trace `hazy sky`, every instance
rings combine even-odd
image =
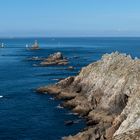
[[[140,0],[0,0],[0,36],[115,36],[135,36],[140,35]]]

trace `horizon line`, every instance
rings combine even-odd
[[[6,36],[0,37],[0,39],[7,39],[22,38],[140,38],[140,34],[139,36]]]

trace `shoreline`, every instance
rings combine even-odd
[[[131,57],[123,54],[117,53],[107,54],[102,57],[102,59],[89,65],[81,70],[80,74],[74,77],[69,77],[59,82],[54,85],[43,87],[37,88],[37,92],[45,94],[49,94],[54,96],[58,99],[63,101],[62,106],[69,109],[73,112],[83,117],[87,120],[87,127],[81,132],[73,136],[63,137],[62,140],[88,140],[92,139],[99,140],[111,140],[111,139],[115,140],[123,134],[124,134],[125,130],[122,125],[126,120],[130,123],[127,116],[126,112],[130,112],[133,107],[139,105],[139,93],[137,93],[138,89],[139,83],[136,76],[137,67],[133,65],[140,64],[139,60],[132,60]],[[129,95],[132,93],[127,93],[128,91],[124,88],[128,88],[132,85],[135,90],[136,94],[134,97]],[[129,102],[136,99],[138,103],[133,106]],[[133,111],[130,115],[134,115],[140,111],[133,109]],[[130,73],[131,69],[134,70],[134,74]],[[139,119],[139,115],[138,117],[132,119]],[[135,81],[135,85],[131,84]],[[129,77],[132,83],[129,82]],[[139,139],[139,134],[137,136]],[[137,131],[140,132],[140,129]],[[135,133],[135,128],[134,131]],[[121,139],[124,140],[126,139]]]
[[[64,103],[60,104],[61,107],[69,109],[71,112],[77,115],[82,117],[82,118],[86,120],[86,122],[87,126],[85,127],[83,131],[86,130],[87,130],[91,127],[89,126],[93,124],[91,123],[95,123],[93,122],[89,119],[87,115],[89,111],[85,110],[88,108],[82,109],[84,108],[74,109],[79,103],[77,103],[83,101],[84,97],[77,96],[77,94],[75,93],[70,92],[68,89],[63,89],[60,87],[56,85],[53,85],[51,86],[38,88],[36,91],[41,94],[48,94],[52,96],[57,100],[60,100]],[[75,101],[75,99],[78,99],[77,102],[74,103],[73,100]],[[67,137],[65,138],[65,137],[61,139],[66,140],[67,140]],[[85,101],[86,103],[86,98]]]

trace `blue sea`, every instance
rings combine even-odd
[[[35,92],[35,89],[41,86],[52,84],[56,83],[58,79],[63,78],[70,76],[77,75],[80,70],[83,66],[86,66],[90,63],[100,59],[104,53],[110,53],[114,51],[118,51],[122,53],[130,54],[133,58],[136,57],[140,58],[140,38],[112,38],[6,38],[0,39],[0,43],[5,43],[5,48],[0,48],[0,114],[0,140],[57,140],[64,136],[75,134],[81,130],[85,127],[85,120],[73,114],[67,109],[62,109],[57,107],[62,102],[58,100],[54,100],[52,96],[39,94]],[[31,61],[27,61],[27,58],[34,56],[46,57],[50,54],[58,51],[62,52],[69,60],[68,66],[59,66],[39,67],[35,66],[40,62]],[[31,45],[37,39],[40,45],[41,49],[34,51],[29,51],[25,49],[26,44]],[[74,124],[69,126],[65,126],[64,122],[70,120],[80,120],[80,123]],[[69,66],[74,66],[75,68],[73,71],[65,70]]]

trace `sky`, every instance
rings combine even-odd
[[[32,36],[39,36],[50,37],[61,36],[65,37],[70,36],[140,36],[140,0],[0,0],[0,37],[11,37],[15,36],[19,37]]]

